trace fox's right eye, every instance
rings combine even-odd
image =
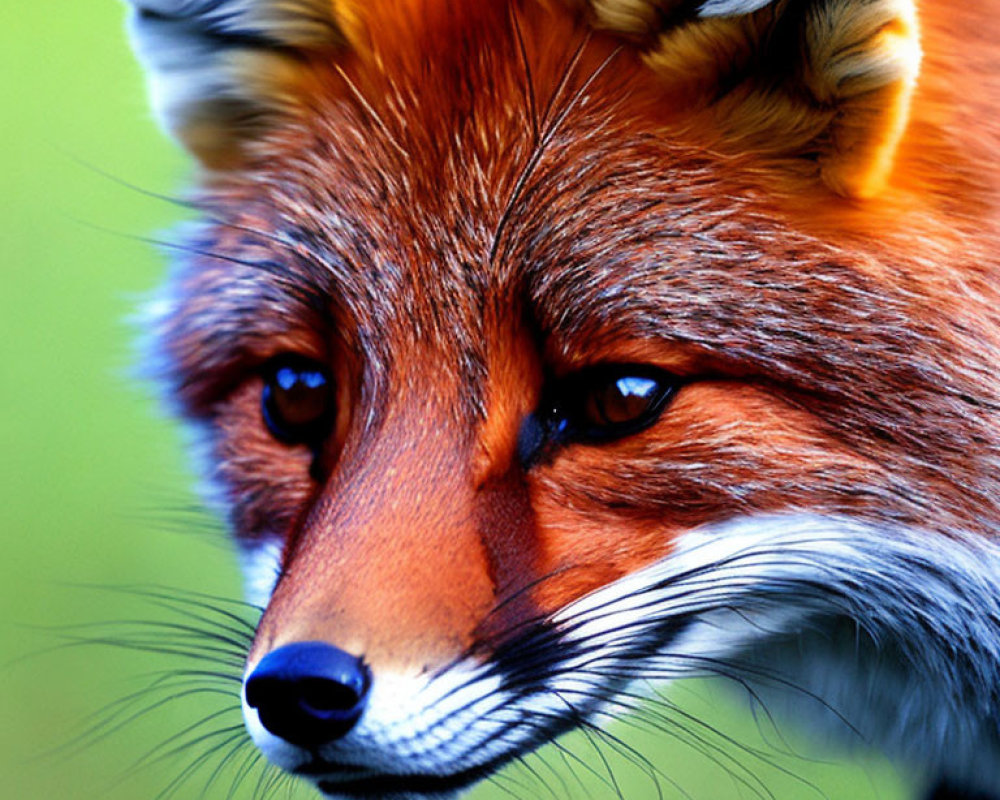
[[[306,444],[316,449],[330,431],[335,411],[334,393],[331,379],[326,369],[316,361],[292,354],[288,354],[274,358],[265,368],[261,404],[264,421],[272,435],[281,442],[288,444]]]

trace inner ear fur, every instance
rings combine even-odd
[[[836,193],[861,199],[877,194],[887,182],[898,145],[905,130],[921,57],[917,16],[914,0],[649,0],[587,0],[594,25],[639,40],[647,64],[661,76],[669,100],[699,110],[723,138],[739,147],[777,156],[789,156],[815,164],[821,179]]]
[[[262,134],[275,120],[295,111],[306,95],[303,85],[310,77],[306,64],[311,57],[344,47],[344,17],[338,14],[338,0],[126,0],[131,7],[129,27],[135,48],[146,69],[154,111],[161,124],[190,150],[207,167],[215,169],[235,167],[243,160],[245,144]]]

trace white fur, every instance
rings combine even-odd
[[[269,601],[280,575],[283,544],[280,538],[274,537],[257,542],[241,545],[239,553],[241,569],[244,579],[244,594],[246,601],[261,608],[265,607]]]
[[[775,0],[707,0],[701,6],[699,12],[702,17],[719,16],[732,16],[751,13],[760,9],[774,1]]]
[[[462,663],[436,677],[375,674],[370,704],[359,724],[346,738],[322,749],[324,759],[360,764],[373,773],[448,774],[516,752],[554,717],[568,717],[573,709],[594,719],[620,710],[618,702],[603,695],[630,688],[614,676],[627,671],[629,681],[659,681],[705,673],[737,673],[771,702],[808,714],[809,723],[876,746],[933,777],[948,776],[986,791],[1000,788],[1000,752],[994,690],[1000,685],[1000,547],[981,538],[943,535],[809,515],[742,519],[696,531],[682,538],[672,556],[599,590],[561,610],[552,621],[561,638],[552,644],[573,655],[533,693],[510,694],[488,664]],[[302,762],[307,756],[262,730],[253,710],[245,709],[253,738],[269,758],[288,769]],[[665,622],[684,617],[690,622],[652,658],[637,661],[633,648]]]
[[[1000,545],[976,537],[946,536],[908,529],[882,527],[812,516],[741,520],[688,535],[672,557],[597,592],[559,613],[561,619],[598,619],[611,630],[628,625],[633,636],[673,613],[695,613],[698,621],[678,637],[657,662],[642,668],[654,678],[698,672],[691,658],[731,663],[736,671],[770,672],[774,679],[758,681],[757,692],[807,719],[812,730],[821,724],[829,732],[868,743],[933,777],[947,775],[961,784],[989,791],[1000,789],[1000,728],[995,690],[1000,684]],[[636,596],[645,598],[645,615],[635,614]],[[608,662],[619,658],[609,647]]]
[[[319,754],[324,760],[361,765],[363,771],[315,776],[317,781],[385,774],[447,774],[488,762],[516,748],[531,732],[512,730],[508,716],[496,710],[509,698],[500,690],[498,677],[486,677],[480,665],[462,665],[435,679],[422,676],[379,674],[374,681],[365,713],[357,725],[345,739],[320,749]],[[309,761],[308,753],[267,732],[260,723],[257,712],[246,704],[244,694],[243,707],[247,728],[253,740],[273,764],[292,771]]]

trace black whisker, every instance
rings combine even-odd
[[[237,792],[253,769],[258,766],[263,762],[263,756],[257,748],[251,746],[242,764],[238,767],[231,784],[229,791],[226,796],[225,800],[233,800]]]
[[[267,765],[262,769],[254,790],[253,797],[267,798],[274,788],[282,780],[283,773],[275,767],[271,765]]]
[[[148,198],[157,200],[176,207],[199,212],[204,210],[202,205],[198,201],[157,192],[143,187],[108,171],[72,153],[66,152],[66,156],[75,163],[87,170],[122,187]]]
[[[622,739],[588,720],[584,724],[589,730],[593,731],[594,735],[603,740],[616,752],[621,755],[647,775],[653,784],[658,800],[664,800],[663,792],[659,777],[666,777],[664,773],[655,767],[649,759]],[[674,781],[670,781],[682,794],[686,794]]]
[[[578,715],[571,705],[570,708],[573,712],[573,719],[579,729],[591,745],[595,753],[603,765],[608,776],[609,784],[615,793],[619,800],[625,800],[619,784],[609,761],[604,753],[601,749],[599,744],[594,738],[591,732],[590,726],[584,724],[584,718],[580,715]]]
[[[615,715],[614,719],[621,719],[624,724],[636,726],[638,721],[645,721],[654,731],[668,736],[678,742],[695,750],[722,768],[732,779],[751,791],[758,797],[773,797],[760,778],[721,746],[711,741],[689,725],[683,724],[686,720],[722,739],[725,743],[753,756],[769,766],[777,766],[758,751],[750,748],[700,720],[686,713],[673,704],[667,704],[667,712],[658,713],[651,711],[648,705],[649,699],[619,691],[606,695],[599,692],[589,695],[590,699],[615,706],[621,716]],[[683,794],[688,794],[664,773],[645,760],[646,766],[654,769],[656,774],[666,779]],[[604,734],[606,730],[594,726],[596,730]],[[620,746],[628,747],[624,742],[619,741]],[[589,720],[583,724],[593,725]]]
[[[219,760],[205,781],[201,792],[202,796],[206,795],[208,791],[216,782],[220,780],[224,771],[237,756],[245,750],[255,751],[255,747],[249,737],[245,736],[234,737],[227,752]]]
[[[548,126],[538,141],[516,181],[494,231],[487,263],[495,263],[504,232],[517,207],[524,189],[546,149],[557,127]],[[566,66],[560,81],[549,100],[541,122],[543,128],[547,125],[549,114],[555,103],[559,100],[575,69],[590,38],[589,31],[582,38]]]
[[[570,756],[579,763],[581,759],[560,741],[557,740],[548,745],[558,752],[563,765],[567,772],[575,777],[577,784],[589,798],[594,798],[588,786],[583,781],[579,771],[573,768],[570,763]]]
[[[528,788],[523,781],[511,774],[513,770],[509,769],[490,777],[500,779],[496,785],[504,792],[519,800],[523,800],[527,797],[533,797],[528,791]],[[512,764],[520,769],[524,766],[522,757],[518,756],[512,760]]]
[[[212,739],[232,734],[237,734],[246,737],[242,722],[192,736],[188,736],[194,733],[227,715],[232,716],[235,712],[234,707],[226,707],[210,712],[202,717],[148,750],[135,762],[130,771],[133,772],[148,765],[168,760]]]
[[[228,746],[245,734],[241,731],[233,734],[228,738],[203,751],[189,764],[178,773],[156,796],[155,800],[165,800],[173,795],[219,751]]]
[[[552,796],[554,800],[558,800],[558,796],[546,780],[544,780],[534,767],[527,762],[526,757],[522,755],[517,757],[516,761],[519,767],[526,772]]]
[[[535,751],[526,755],[526,757],[533,757],[545,767],[559,783],[563,792],[562,796],[572,800],[572,795],[563,775],[544,758],[543,754],[544,750],[540,751]],[[560,796],[553,790],[552,790],[553,796]]]
[[[197,701],[202,709],[199,718],[144,750],[113,782],[120,783],[156,765],[195,755],[174,774],[156,797],[167,800],[204,768],[208,771],[205,790],[218,782],[227,771],[235,766],[237,778],[243,769],[259,763],[259,756],[244,727],[240,697],[244,659],[253,640],[259,608],[243,602],[202,592],[177,590],[158,586],[82,586],[73,583],[73,588],[97,589],[132,598],[163,617],[144,617],[50,627],[45,632],[61,640],[56,648],[107,647],[133,652],[169,656],[181,660],[181,666],[145,674],[146,685],[110,702],[84,720],[84,731],[55,749],[53,753],[76,752],[124,733],[178,704]]]
[[[179,684],[163,685],[154,685],[112,703],[103,710],[107,712],[75,741],[71,740],[45,756],[52,755],[60,751],[77,752],[98,743],[119,732],[159,709],[185,698],[200,695],[210,695],[231,698],[235,695],[233,691],[202,684],[193,680],[185,683],[192,684],[191,688],[183,689]],[[151,694],[164,693],[166,696],[142,706],[137,710],[132,710]]]

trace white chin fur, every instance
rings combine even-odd
[[[554,722],[580,712],[589,718],[626,709],[632,700],[614,700],[635,681],[664,681],[695,674],[739,674],[772,702],[806,713],[809,724],[862,740],[937,777],[949,777],[974,788],[994,791],[1000,784],[1000,733],[993,693],[1000,684],[1000,547],[979,537],[950,536],[810,515],[738,519],[684,535],[670,557],[586,596],[555,614],[552,647],[559,664],[540,675],[532,692],[511,692],[489,664],[463,662],[435,676],[376,674],[365,715],[345,738],[319,749],[323,760],[357,765],[368,774],[448,775],[507,759],[547,739]],[[294,771],[309,755],[262,729],[255,711],[243,705],[248,731],[272,763]],[[658,655],[639,658],[633,648],[653,640],[663,643]]]

